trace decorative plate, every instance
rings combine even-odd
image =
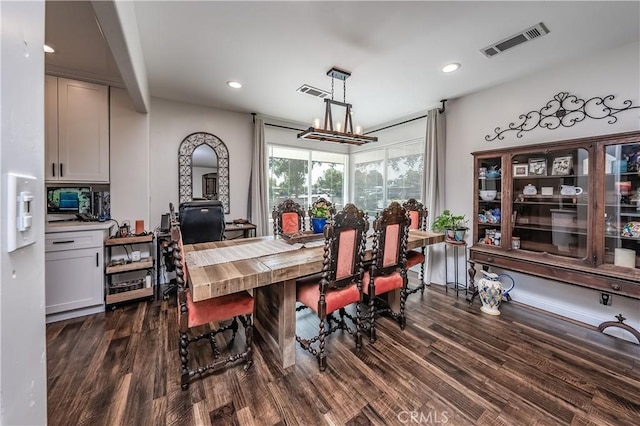
[[[640,222],[633,221],[635,222],[630,222],[628,223],[623,227],[621,235],[627,237],[640,238]]]

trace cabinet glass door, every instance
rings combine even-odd
[[[529,250],[535,252],[544,252],[570,258],[581,259],[587,257],[589,203],[588,184],[589,156],[587,149],[579,149],[561,150],[550,152],[520,154],[513,156],[513,200],[511,217],[513,249]]]
[[[637,258],[640,240],[640,144],[611,145],[606,147],[605,158],[605,178],[604,182],[605,200],[604,234],[605,246],[605,256],[604,263],[624,267],[635,268],[638,263]]]
[[[491,158],[478,158],[476,167],[478,172],[478,212],[476,220],[478,243],[497,246],[501,246],[501,234],[502,210],[501,206],[502,196],[502,166],[501,157],[493,157]]]

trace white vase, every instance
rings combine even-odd
[[[483,312],[492,315],[500,315],[499,307],[503,297],[503,294],[507,294],[514,286],[514,282],[513,278],[505,274],[500,274],[500,275],[482,270],[483,275],[485,276],[478,281],[478,288],[479,296],[483,305],[480,310]],[[509,289],[505,290],[500,280],[501,277],[505,277],[510,279],[512,283]]]

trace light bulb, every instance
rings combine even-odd
[[[318,118],[314,118],[313,123],[313,127],[317,129],[320,128],[320,119]]]
[[[355,129],[355,133],[360,135],[361,133],[362,135],[362,127],[358,125],[357,125]]]
[[[448,73],[458,70],[461,66],[459,63],[451,63],[447,65],[442,69],[443,72]]]
[[[342,124],[341,122],[337,122],[336,121],[335,126],[337,132],[341,132],[342,130]]]

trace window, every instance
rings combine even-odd
[[[352,155],[353,167],[353,197],[355,204],[373,216],[393,201],[403,202],[412,197],[422,201],[423,157],[424,141],[398,144],[383,148],[355,153]]]
[[[341,154],[286,147],[274,145],[268,145],[269,167],[269,181],[268,185],[269,207],[270,212],[277,205],[289,197],[297,202],[306,210],[315,199],[322,197],[334,203],[336,209],[341,209],[344,204],[345,184],[345,166],[347,162],[347,155]]]

